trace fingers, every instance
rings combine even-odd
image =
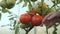
[[[48,18],[46,19],[50,20],[53,19],[56,15],[56,13],[54,13]]]
[[[45,17],[42,22],[42,23],[49,17],[54,13],[52,12],[47,15]]]
[[[58,13],[52,12],[50,13],[44,17],[44,20],[43,18],[42,23],[48,27],[50,27],[55,24],[55,23],[60,22],[60,17],[58,17],[56,16],[60,15],[59,11]],[[56,15],[57,13],[58,15]]]
[[[47,26],[48,28],[55,24],[56,22],[57,24],[58,18],[54,18],[50,20],[46,20],[43,24]]]

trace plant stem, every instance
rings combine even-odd
[[[26,31],[26,34],[28,34],[28,31]]]
[[[28,32],[35,26],[31,26],[30,28],[26,30],[27,29],[23,29],[26,31],[26,34],[30,33]]]
[[[33,7],[30,1],[29,0],[29,4],[30,8],[29,8],[31,12],[33,9]]]
[[[31,26],[28,32],[34,27],[35,26]]]
[[[55,23],[54,25],[54,29],[53,34],[57,34],[56,30],[57,32],[57,28],[55,27],[57,27]]]
[[[48,34],[48,27],[46,25],[46,33]]]
[[[41,0],[42,4],[41,8],[42,6],[41,11],[42,9],[41,14],[43,17],[44,13],[43,15],[44,9],[43,4],[44,0]]]

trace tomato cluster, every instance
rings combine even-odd
[[[30,24],[30,23],[34,26],[38,26],[42,24],[42,21],[43,17],[39,15],[35,15],[37,14],[36,11],[33,10],[32,12],[26,14],[22,14],[20,17],[20,22],[23,24]]]

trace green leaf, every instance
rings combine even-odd
[[[16,21],[15,19],[14,23],[13,27],[14,27],[15,30]]]
[[[29,10],[33,10],[33,6],[32,8],[31,4],[28,5]]]
[[[23,0],[19,0],[19,2],[17,4],[21,3]]]
[[[23,6],[24,7],[28,6],[27,5],[27,1],[25,0]]]
[[[7,9],[3,8],[2,7],[2,12],[5,13],[9,12],[8,11]]]
[[[29,26],[29,24],[22,24],[19,26],[23,29],[30,27]]]
[[[56,30],[57,32],[57,27],[55,23],[54,25],[54,29],[53,34],[57,34],[57,33]]]
[[[60,3],[60,0],[58,0],[58,3]]]
[[[38,1],[36,0],[30,0],[33,2]]]
[[[15,34],[18,34],[19,30],[18,25],[15,29]]]
[[[29,4],[28,7],[30,11],[31,6]]]
[[[57,34],[57,32],[53,32],[53,34]]]
[[[60,2],[60,0],[50,0],[54,3],[55,3],[59,4]]]
[[[13,17],[8,20],[13,20],[14,18]]]
[[[0,12],[0,21],[1,19],[2,14]]]
[[[56,5],[60,4],[60,0],[50,0],[55,4],[51,7],[58,6]]]
[[[44,0],[41,0],[41,2],[44,2]]]
[[[9,11],[8,11],[9,14],[13,13]]]
[[[15,30],[12,28],[10,28],[10,30]]]
[[[20,0],[20,4],[22,1],[24,0]]]
[[[19,22],[15,27],[15,34],[18,34],[19,32]]]
[[[16,21],[15,19],[13,27],[14,25],[15,27]]]
[[[46,12],[42,12],[44,13],[44,17],[45,16],[49,13],[51,12],[51,8],[48,8]]]

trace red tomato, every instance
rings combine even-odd
[[[43,17],[42,19],[42,16],[38,15],[36,15],[32,17],[32,25],[37,26],[41,25]]]
[[[31,20],[31,16],[28,14],[22,14],[20,17],[20,22],[24,24],[28,24]]]

